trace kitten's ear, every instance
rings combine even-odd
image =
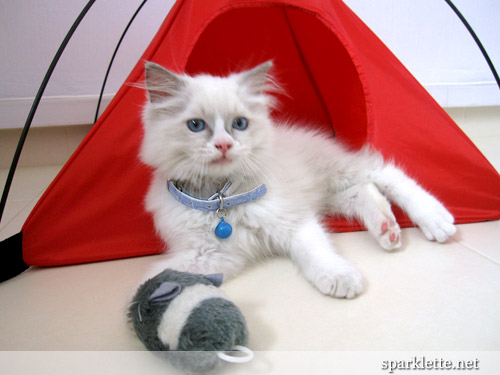
[[[262,94],[270,80],[268,76],[269,69],[271,68],[273,64],[272,59],[261,64],[250,70],[243,72],[239,74],[239,78],[241,83],[246,86],[250,89],[251,94],[258,95]]]
[[[172,72],[155,63],[150,62],[146,62],[145,67],[145,81],[149,99],[153,103],[162,102],[167,98],[178,93],[184,88],[185,84],[183,77]]]

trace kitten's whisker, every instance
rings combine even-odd
[[[261,168],[259,168],[259,162],[254,160],[251,158],[242,158],[240,161],[241,169],[244,175],[244,179],[255,184],[260,184],[266,180],[265,176]]]

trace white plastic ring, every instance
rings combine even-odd
[[[244,356],[234,356],[230,355],[225,352],[217,352],[218,357],[223,360],[227,362],[236,363],[244,363],[248,362],[252,360],[254,356],[254,353],[250,349],[243,346],[236,345],[233,349],[233,351],[236,351],[241,352],[245,354]]]

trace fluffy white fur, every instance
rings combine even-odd
[[[389,200],[401,207],[430,240],[445,241],[455,232],[454,219],[441,203],[395,166],[386,162],[367,147],[357,152],[349,152],[333,139],[314,131],[273,122],[269,115],[272,99],[269,93],[268,62],[251,70],[225,77],[176,75],[153,63],[146,63],[146,86],[149,98],[144,111],[144,138],[140,154],[141,160],[155,170],[146,201],[147,210],[153,215],[156,229],[168,248],[164,259],[151,270],[150,277],[167,268],[200,273],[223,273],[226,278],[233,277],[246,265],[267,256],[286,255],[294,261],[305,277],[323,293],[336,297],[352,298],[362,292],[362,277],[348,261],[337,255],[320,222],[324,214],[329,213],[359,219],[385,250],[401,247],[400,229],[391,210]],[[189,193],[201,197],[209,197],[224,186],[229,179],[233,184],[225,196],[247,192],[261,184],[267,185],[268,193],[259,200],[229,209],[226,219],[233,227],[233,236],[223,240],[215,237],[214,230],[219,221],[215,212],[205,212],[189,208],[176,201],[167,190],[167,180],[180,181]],[[203,119],[206,125],[204,130],[195,133],[186,126],[189,119]],[[247,118],[248,128],[240,131],[232,127],[233,120],[240,117]]]

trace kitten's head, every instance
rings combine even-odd
[[[143,161],[170,179],[188,181],[195,183],[210,179],[233,178],[258,178],[266,160],[272,137],[272,124],[269,118],[269,109],[272,98],[266,94],[269,82],[266,74],[273,63],[267,62],[251,70],[223,77],[200,75],[194,77],[172,73],[156,64],[147,62],[146,67],[146,88],[148,92],[148,100],[144,112],[144,137],[140,155]]]

